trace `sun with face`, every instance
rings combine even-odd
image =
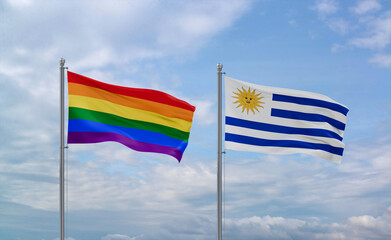
[[[232,96],[232,97],[237,99],[234,103],[234,104],[238,104],[236,108],[242,107],[242,114],[246,109],[247,114],[248,114],[250,109],[255,115],[255,110],[259,112],[258,107],[263,108],[265,108],[260,104],[264,104],[265,103],[260,101],[263,97],[258,96],[262,93],[255,94],[255,89],[251,91],[250,86],[247,91],[243,86],[241,91],[241,89],[237,88],[238,92],[232,92],[237,96]]]

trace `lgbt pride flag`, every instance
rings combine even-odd
[[[262,86],[225,77],[226,111],[225,136],[225,147],[228,149],[276,154],[282,154],[305,153],[331,161],[340,163],[343,155],[344,145],[342,141],[346,123],[346,116],[349,111],[347,107],[323,95],[315,93],[272,87]]]
[[[180,162],[184,151],[187,147],[190,130],[195,107],[182,100],[176,98],[168,94],[156,90],[133,88],[112,85],[97,81],[81,75],[68,71],[69,114],[68,127],[68,143],[94,143],[110,141],[118,142],[136,151],[161,153],[173,156]]]

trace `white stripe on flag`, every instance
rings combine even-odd
[[[281,138],[281,134],[267,131],[256,130],[252,129],[234,126],[230,125],[226,125],[225,128],[225,132],[234,134],[239,135],[247,136],[257,138],[261,135],[263,139],[278,140],[282,139]],[[344,148],[344,144],[340,141],[337,139],[332,139],[324,137],[311,136],[296,134],[290,134],[289,137],[290,140],[310,142],[315,143],[324,144],[328,144],[334,147]]]
[[[251,145],[243,144],[235,142],[225,142],[225,148],[240,151],[244,151],[257,152],[269,154],[277,154],[281,155],[290,154],[302,153],[307,154],[327,160],[337,163],[341,163],[341,156],[333,155],[335,154],[330,154],[321,150],[304,149],[284,148],[280,148],[276,149],[276,147],[253,146]]]
[[[346,115],[348,111],[346,107],[323,95],[314,93],[287,89],[268,87],[249,83],[225,77],[226,131],[226,138],[225,145],[227,149],[283,154],[304,153],[312,155],[336,162],[340,162],[342,157],[344,145],[342,140],[346,122]]]

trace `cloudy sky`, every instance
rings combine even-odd
[[[349,239],[391,239],[391,0],[318,0],[296,1],[285,0],[233,1],[157,1],[153,0],[127,1],[62,1],[0,0],[0,239],[56,240],[59,236],[59,58],[64,57],[68,70],[109,83],[133,87],[152,88],[167,92],[187,101],[197,108],[188,147],[180,164],[170,156],[135,152],[117,143],[70,145],[67,154],[67,240],[134,240],[177,239],[202,240],[217,239],[216,201],[216,99],[217,95],[216,64],[222,62],[227,76],[252,83],[322,93],[349,107],[343,160],[340,165],[307,155],[271,155],[227,150],[225,158],[225,240],[246,239],[317,239],[326,240]]]

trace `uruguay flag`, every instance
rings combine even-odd
[[[323,95],[315,93],[257,85],[225,77],[225,101],[226,111],[225,134],[225,148],[235,150],[279,154],[305,153],[334,162],[341,163],[344,147],[342,142],[348,108]]]

